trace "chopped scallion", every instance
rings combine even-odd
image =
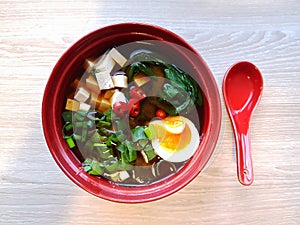
[[[70,148],[74,148],[76,145],[73,139],[71,138],[67,138],[66,141],[69,147]]]
[[[144,132],[149,139],[151,140],[155,138],[156,134],[155,135],[155,131],[153,127],[154,126],[149,126],[145,128],[144,131]]]
[[[136,160],[137,156],[137,153],[133,148],[131,144],[131,142],[127,141],[125,141],[125,144],[127,148],[125,152],[126,156],[126,160],[127,158],[128,162],[132,162],[132,161]]]
[[[80,111],[78,111],[75,113],[74,113],[73,117],[74,115],[74,120],[77,121],[83,121],[85,118],[85,114]]]
[[[144,152],[148,159],[148,161],[150,161],[156,157],[156,154],[152,146],[150,145],[152,144],[147,145],[149,146],[147,150],[147,148],[144,149]]]
[[[87,124],[85,123],[83,123],[82,128],[82,133],[81,138],[82,136],[81,140],[82,142],[86,141],[87,137],[88,129],[87,128]]]
[[[67,122],[63,127],[62,132],[64,140],[65,139],[71,138],[72,136],[72,134],[70,134],[72,129],[73,129],[73,125],[71,123]]]

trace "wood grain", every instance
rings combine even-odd
[[[172,0],[160,1],[93,1],[77,1],[1,0],[0,5],[0,65],[1,69],[0,88],[0,224],[183,224],[300,224],[300,137],[300,75],[300,17],[299,13],[300,3],[296,0],[285,1],[281,0],[251,1],[240,0],[226,1],[191,0],[183,1]],[[94,197],[73,184],[56,165],[47,148],[43,137],[41,121],[41,105],[44,88],[53,67],[63,52],[81,37],[91,31],[109,24],[127,21],[145,22],[162,26],[178,34],[188,41],[203,57],[213,72],[221,95],[221,86],[224,73],[233,62],[247,60],[256,64],[263,74],[265,86],[263,96],[251,122],[251,133],[255,178],[253,185],[249,187],[240,186],[236,177],[235,146],[230,122],[222,102],[223,114],[222,127],[217,147],[208,167],[193,181],[182,190],[164,199],[149,203],[132,205],[114,203]]]

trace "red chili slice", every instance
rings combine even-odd
[[[142,100],[146,98],[147,97],[145,92],[140,88],[136,87],[135,87],[131,89],[130,92],[130,96],[135,99],[140,100]]]
[[[137,117],[140,113],[140,102],[136,99],[131,99],[128,104],[130,108],[130,113],[129,113],[131,117]]]
[[[128,105],[124,102],[120,102],[122,101],[118,102],[117,102],[113,104],[113,111],[118,115],[124,115],[127,111],[128,113]]]

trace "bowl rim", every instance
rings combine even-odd
[[[120,23],[105,26],[89,33],[81,38],[65,51],[54,67],[48,80],[44,93],[42,104],[42,125],[45,139],[50,152],[56,163],[65,174],[70,179],[77,185],[88,192],[103,199],[123,203],[134,203],[147,202],[160,199],[170,195],[181,189],[193,180],[204,168],[211,157],[217,142],[220,131],[222,114],[220,97],[216,82],[211,71],[206,63],[193,47],[187,43],[184,39],[169,30],[156,25],[132,22]],[[53,96],[58,96],[58,90],[50,84],[57,78],[57,74],[66,69],[61,66],[67,63],[69,55],[81,48],[87,40],[102,36],[119,34],[120,30],[130,33],[137,33],[154,35],[157,39],[174,43],[186,48],[196,55],[197,59],[197,65],[202,67],[209,76],[205,78],[210,84],[211,91],[205,93],[206,97],[215,101],[214,109],[210,104],[210,101],[207,102],[208,108],[208,120],[215,122],[208,124],[206,129],[215,131],[209,139],[207,136],[201,137],[201,143],[202,149],[209,149],[208,153],[197,149],[195,154],[184,166],[185,170],[179,173],[185,172],[184,177],[180,176],[175,176],[168,180],[168,183],[162,182],[158,185],[154,185],[140,186],[136,188],[120,186],[112,182],[89,175],[83,171],[79,162],[71,158],[66,151],[61,151],[65,148],[57,138],[53,140],[53,136],[57,135],[62,132],[54,125],[54,129],[50,129],[55,121],[56,100]],[[196,162],[201,157],[201,165]],[[61,79],[57,85],[61,85]],[[54,104],[48,105],[49,101]],[[72,66],[69,62],[68,66]]]

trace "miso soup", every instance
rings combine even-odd
[[[70,87],[62,117],[64,124],[62,132],[67,144],[81,162],[83,170],[90,175],[101,177],[123,185],[133,186],[150,184],[170,176],[180,170],[197,149],[200,142],[199,132],[201,119],[199,115],[203,108],[201,91],[198,84],[183,68],[163,57],[161,53],[146,45],[141,48],[140,43],[132,43],[129,48],[119,47],[113,48],[100,55],[86,59],[82,66],[84,70],[72,83],[68,84]]]

